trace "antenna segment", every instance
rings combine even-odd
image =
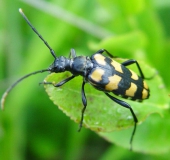
[[[44,39],[39,33],[36,29],[31,23],[23,12],[21,8],[19,10],[20,13],[26,21],[31,28],[39,37],[49,49],[51,53],[55,60],[57,58],[54,51],[47,42],[47,41],[44,40]]]

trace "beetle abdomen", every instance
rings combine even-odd
[[[147,85],[145,81],[134,72],[117,62],[111,59],[100,54],[96,54],[91,57],[93,64],[95,64],[94,67],[89,74],[87,79],[91,85],[95,87],[96,89],[107,92],[112,92],[117,95],[121,96],[125,98],[129,98],[133,100],[143,100],[148,98],[149,96],[149,90]]]

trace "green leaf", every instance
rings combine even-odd
[[[139,1],[133,0],[128,0],[130,1],[122,0],[124,1],[120,0],[108,1],[103,0],[99,0],[100,3],[108,9],[110,9],[110,12],[113,12],[113,7],[119,8],[118,9],[122,12],[123,12],[124,15],[127,16],[140,13],[145,7],[147,3],[143,0],[137,0]]]
[[[86,110],[84,116],[84,120],[83,125],[88,128],[96,132],[108,140],[112,142],[125,147],[129,147],[129,143],[130,135],[133,129],[131,128],[127,130],[128,134],[123,134],[120,131],[128,128],[134,126],[133,118],[130,112],[127,108],[124,108],[110,100],[104,93],[95,89],[91,86],[88,83],[85,87],[85,91],[87,98],[87,102],[88,102]],[[79,124],[81,116],[81,112],[83,105],[81,99],[81,86],[83,78],[78,76],[61,87],[57,88],[52,85],[45,85],[46,90],[50,98],[54,103],[56,105],[68,116],[73,120]],[[147,81],[151,91],[151,95],[149,99],[142,102],[142,103],[134,101],[124,100],[131,105],[139,121],[140,125],[150,114],[157,113],[160,115],[158,119],[161,121],[165,111],[168,107],[168,95],[166,91],[162,81],[158,74],[151,80]],[[50,74],[44,81],[56,83],[72,75],[68,72],[64,72],[66,73]],[[154,74],[155,70],[149,67],[145,64],[141,62],[140,63],[145,74],[145,75],[150,76]],[[147,152],[152,152],[146,146],[150,143],[146,142],[144,146],[137,145],[137,141],[135,138],[135,146],[138,146],[138,148],[134,148],[134,150],[142,151],[146,148],[148,149]],[[137,129],[137,134],[142,136],[145,132],[140,132],[139,133]],[[121,138],[124,142],[116,138],[118,137],[121,139],[120,135],[125,137]],[[113,131],[118,131],[120,132],[111,132]],[[157,139],[160,137],[157,135]],[[159,128],[156,129],[159,130]]]
[[[126,34],[114,36],[108,37],[102,40],[98,43],[94,43],[94,42],[89,43],[90,48],[97,51],[100,48],[107,48],[107,50],[112,51],[112,53],[118,52],[120,56],[121,54],[119,53],[123,53],[125,52],[129,53],[129,52],[133,53],[138,50],[140,49],[138,48],[144,48],[144,45],[145,47],[147,43],[147,39],[144,33],[140,31],[134,31]]]

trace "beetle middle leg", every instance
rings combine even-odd
[[[144,76],[144,75],[140,67],[139,63],[135,60],[131,59],[132,60],[128,60],[122,63],[123,66],[128,66],[135,63],[139,71],[141,78],[146,79]]]
[[[122,63],[120,63],[124,66],[128,66],[135,63],[139,71],[141,78],[149,80],[153,78],[155,75],[155,74],[152,76],[148,78],[149,77],[146,78],[143,73],[141,68],[140,67],[139,63],[135,60],[131,59],[132,60],[128,60]]]
[[[87,104],[87,101],[85,93],[84,88],[86,82],[84,80],[82,84],[82,88],[81,92],[83,105],[84,106],[82,110],[81,118],[79,127],[78,132],[80,132],[83,124],[84,114]]]

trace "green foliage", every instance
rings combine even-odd
[[[104,160],[113,159],[144,159],[155,160],[160,159],[164,160],[169,159],[170,146],[169,143],[170,138],[169,133],[169,92],[170,94],[169,73],[170,46],[169,39],[169,18],[170,4],[168,0],[161,1],[143,0],[132,0],[128,1],[122,0],[106,1],[102,0],[72,1],[50,1],[51,6],[48,5],[40,11],[40,7],[44,1],[19,1],[4,0],[0,6],[1,12],[0,19],[2,23],[0,25],[0,86],[2,94],[8,86],[21,76],[30,72],[46,68],[52,63],[53,59],[45,45],[37,37],[28,26],[18,12],[18,8],[22,8],[32,23],[48,42],[56,52],[57,56],[69,56],[69,48],[75,48],[78,55],[86,55],[90,56],[100,48],[105,48],[111,53],[125,59],[134,59],[138,60],[146,77],[150,77],[158,70],[158,74],[151,80],[147,81],[151,91],[151,97],[142,103],[127,101],[133,108],[139,120],[139,124],[137,130],[133,143],[133,148],[134,152],[129,152],[129,139],[132,131],[133,121],[130,112],[126,109],[114,103],[101,92],[97,91],[88,84],[85,88],[88,100],[88,104],[85,116],[84,126],[96,131],[100,136],[84,128],[80,133],[76,133],[82,107],[81,97],[80,93],[82,78],[78,77],[58,89],[51,86],[45,86],[48,91],[49,98],[42,87],[37,85],[47,76],[44,73],[28,79],[19,84],[9,95],[6,100],[5,111],[0,111],[0,159],[18,160],[27,159],[99,159]],[[93,24],[88,27],[84,22],[74,18],[77,23],[69,24],[69,21],[63,18],[66,13],[73,14]],[[67,73],[54,75],[50,75],[45,79],[58,82],[71,74]],[[55,6],[63,7],[64,11],[58,18],[51,16],[47,10],[54,11]],[[69,120],[49,99],[53,99],[53,102],[77,123]],[[99,35],[94,34],[102,29],[103,33]],[[29,6],[31,2],[36,2],[36,5]],[[136,71],[136,67],[132,65],[132,69]],[[92,29],[96,31],[92,34]],[[109,144],[105,139],[111,142]],[[78,21],[82,26],[78,25]]]
[[[114,131],[125,129],[134,125],[132,116],[130,112],[125,108],[124,108],[107,98],[105,94],[101,92],[96,90],[89,85],[86,85],[85,90],[86,95],[88,104],[84,116],[84,126],[96,132],[103,137],[111,142],[115,142],[119,145],[129,148],[129,144],[127,140],[130,140],[130,133],[126,134],[122,133],[118,134],[114,134],[113,130]],[[51,100],[69,117],[76,122],[80,122],[81,115],[81,111],[83,106],[81,100],[81,96],[80,92],[82,80],[82,77],[77,77],[72,80],[61,87],[56,88],[52,85],[45,85],[46,90]],[[160,95],[155,94],[151,94],[150,98],[142,103],[126,100],[133,108],[138,118],[140,124],[151,114],[158,113],[162,116],[166,114],[168,106],[167,102],[168,100],[167,93],[164,87],[162,87],[163,83],[159,75],[155,75],[153,79],[148,81],[151,91],[151,93],[155,93],[158,89]],[[153,128],[152,132],[150,137],[153,137],[152,133],[158,133],[159,130],[161,132],[156,135],[151,139],[147,142],[148,134],[146,137],[139,133],[145,132],[145,130],[140,129],[138,134],[140,135],[138,139],[135,140],[134,150],[149,153],[161,153],[166,150],[160,150],[160,143],[155,144],[153,148],[149,147],[149,144],[155,142],[155,138],[159,141],[162,136],[162,132],[155,126],[149,123],[147,128]],[[69,73],[64,73],[56,74],[52,73],[44,80],[47,82],[52,82],[54,85],[70,75]],[[145,74],[148,75],[154,74],[154,70],[146,65],[146,63],[140,63]],[[165,145],[169,148],[170,146],[166,143],[161,145],[164,149]],[[163,121],[161,117],[159,117],[157,124]],[[141,142],[140,139],[143,138],[143,145],[140,145]],[[165,127],[165,129],[168,134],[169,129]],[[129,135],[123,138],[120,137],[124,135]],[[110,131],[112,133],[106,133]],[[147,125],[145,123],[145,128]]]

